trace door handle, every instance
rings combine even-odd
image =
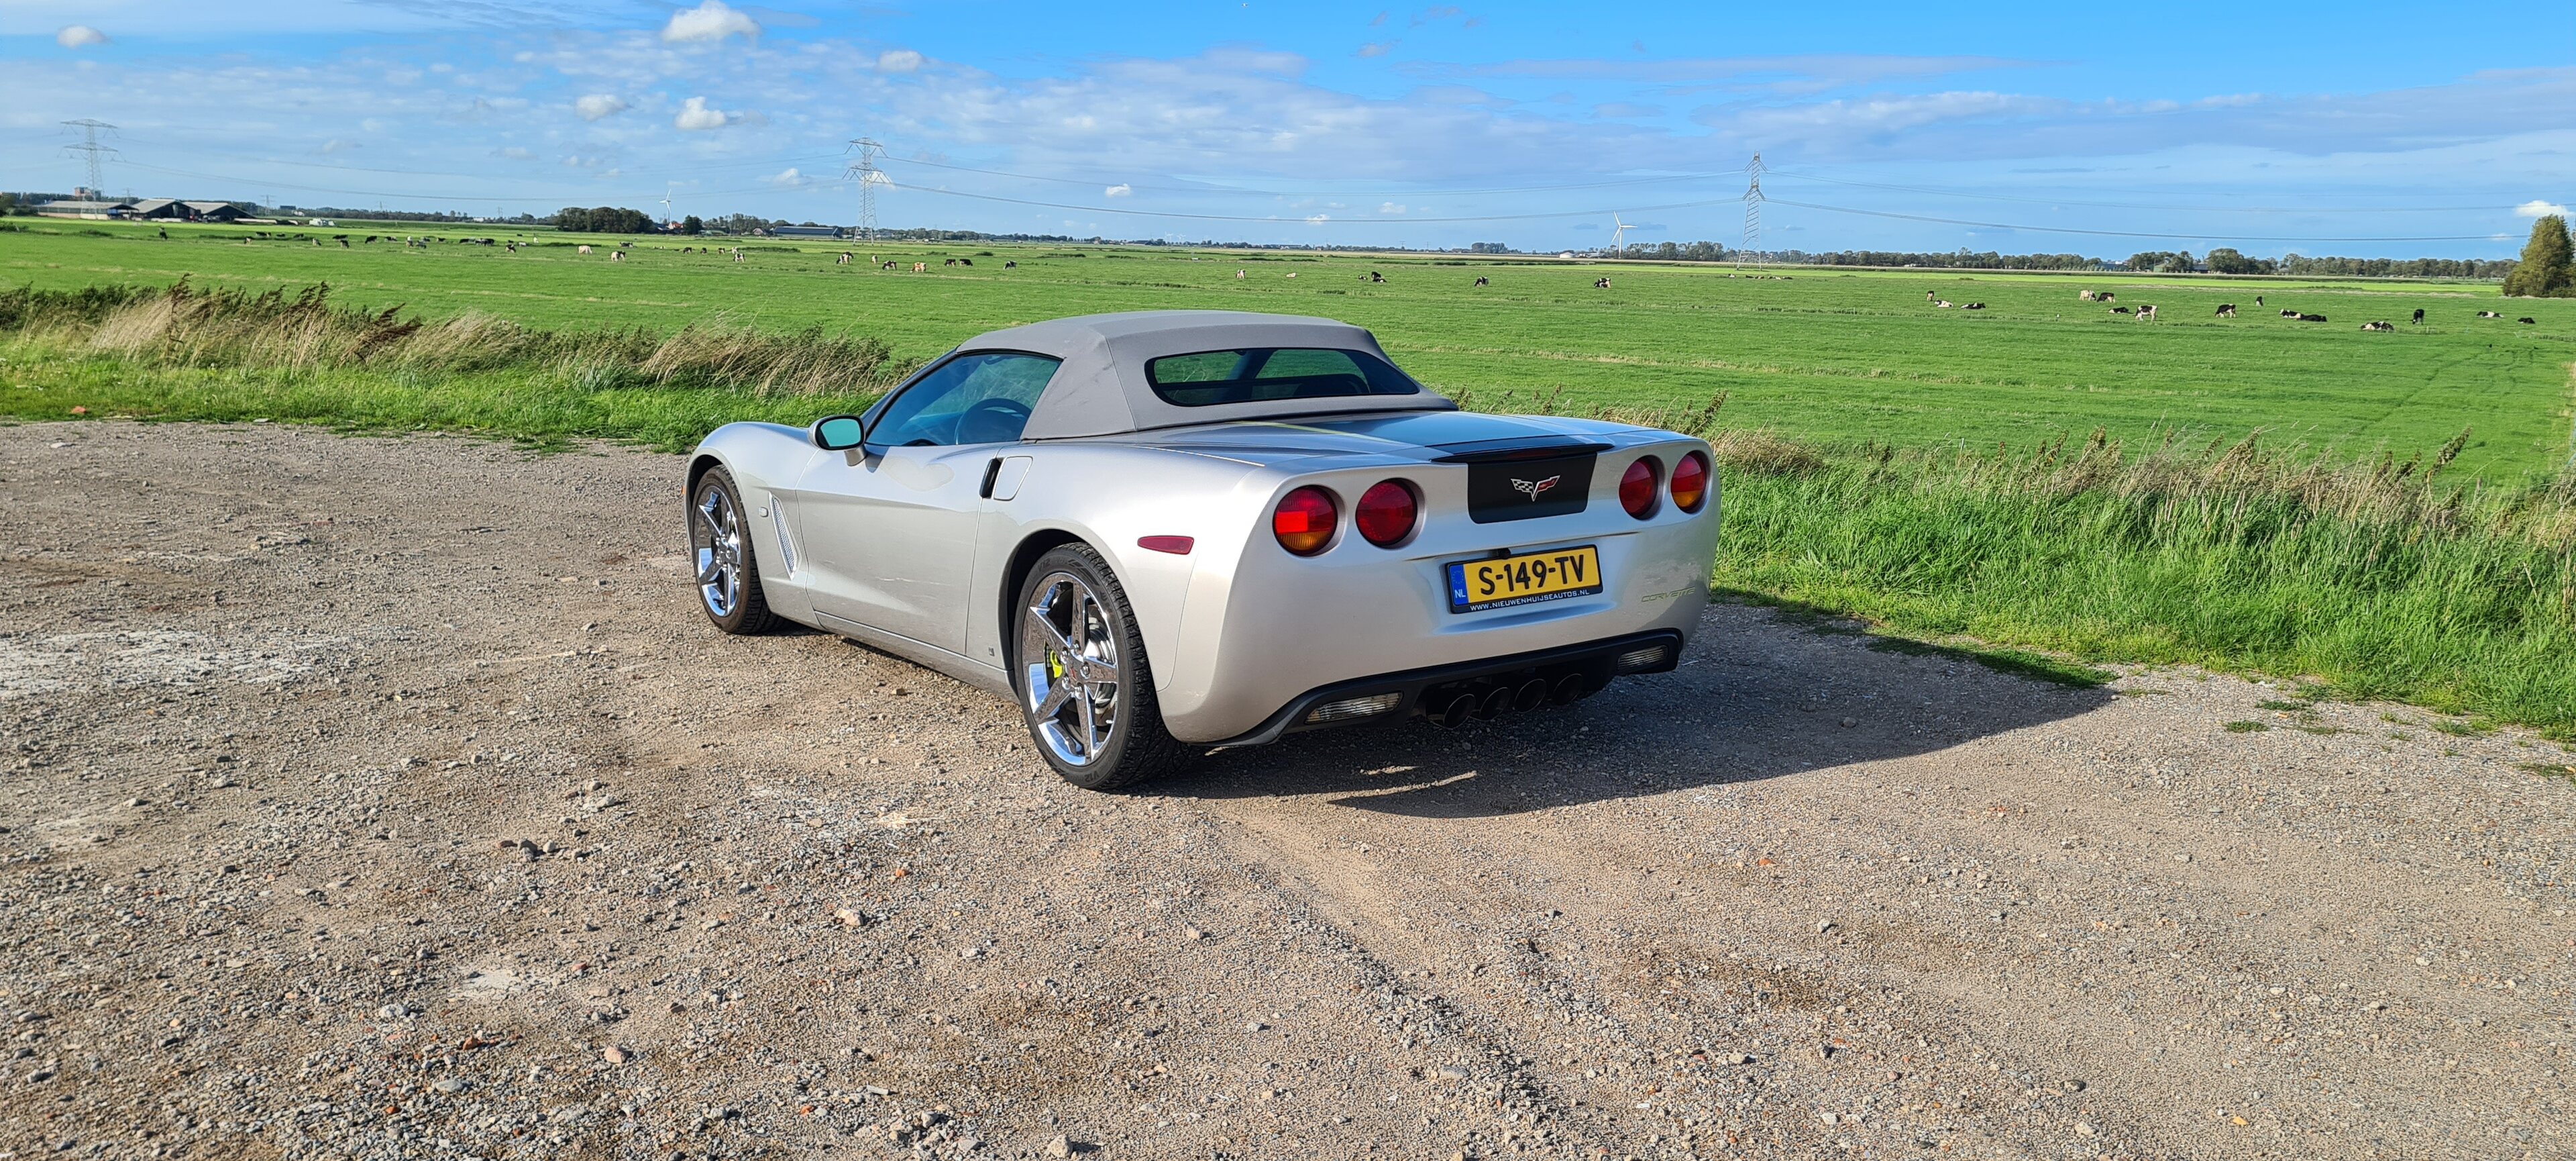
[[[1003,463],[1002,457],[996,457],[989,460],[979,488],[979,498],[988,500],[992,498],[997,477]]]

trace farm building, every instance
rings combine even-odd
[[[90,198],[71,198],[41,203],[35,207],[36,215],[46,217],[103,220],[121,218],[128,216],[130,205],[127,201]]]
[[[771,227],[767,232],[774,237],[811,238],[823,238],[838,239],[846,235],[842,228],[827,226],[810,226],[796,225]]]
[[[91,195],[40,203],[34,210],[39,216],[98,220],[119,219],[203,222],[236,222],[248,218],[252,212],[235,203],[203,200],[192,201],[167,198],[126,199],[103,199]]]
[[[218,201],[187,201],[165,198],[147,198],[130,203],[126,216],[144,219],[207,222],[233,222],[248,216],[248,212],[233,203]]]

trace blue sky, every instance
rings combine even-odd
[[[1579,248],[1606,243],[1616,214],[1631,241],[1740,240],[1745,158],[1764,154],[1767,248],[2129,252],[2234,245],[2252,254],[2511,255],[2535,214],[2576,199],[2576,4],[1653,4],[1152,2],[1097,6],[1005,0],[901,6],[604,0],[295,0],[183,7],[153,0],[0,0],[0,188],[61,190],[80,180],[59,121],[92,116],[117,124],[111,192],[495,213],[597,204],[853,222],[858,198],[843,176],[845,140],[867,134],[888,146],[881,224],[1185,239]]]

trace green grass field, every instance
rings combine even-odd
[[[1783,270],[1745,279],[1723,269],[1026,246],[882,247],[903,272],[834,265],[840,246],[749,242],[745,263],[653,240],[619,264],[557,233],[524,250],[244,240],[250,230],[49,224],[0,235],[0,416],[291,421],[365,430],[461,429],[551,446],[585,437],[678,449],[730,419],[802,421],[858,406],[902,370],[990,327],[1089,311],[1209,305],[1330,315],[1369,325],[1408,369],[1483,409],[1600,411],[1707,434],[1724,466],[1726,532],[1711,583],[1722,595],[1869,621],[1898,649],[1935,641],[2009,668],[2087,681],[2085,662],[2182,663],[2296,679],[2304,696],[2391,697],[2576,740],[2576,468],[2567,467],[2576,301],[2502,301],[2492,286]],[[2145,325],[2076,299],[2079,288],[2158,305],[2166,319]],[[2252,305],[2255,294],[2334,320],[2300,325]],[[1925,291],[1987,310],[1937,310]]]
[[[2345,457],[2430,450],[2470,428],[2457,470],[2503,481],[2567,459],[2576,300],[2502,302],[2488,284],[1780,270],[1787,278],[1738,279],[1722,268],[1057,246],[923,245],[860,248],[858,262],[836,267],[842,243],[743,240],[747,261],[680,252],[682,241],[637,241],[630,261],[608,262],[605,237],[379,224],[293,230],[319,239],[349,233],[353,247],[250,238],[253,227],[147,227],[46,221],[0,237],[0,284],[62,289],[106,282],[285,288],[329,281],[339,303],[443,315],[472,309],[539,326],[640,325],[666,330],[718,317],[777,331],[817,325],[885,340],[901,361],[920,361],[986,329],[1061,315],[1146,308],[1203,307],[1329,315],[1370,327],[1403,365],[1431,384],[1500,408],[1561,392],[1561,404],[1694,408],[1724,390],[1728,421],[1830,446],[1874,441],[1909,448],[2005,443],[2019,447],[2100,427],[2133,441],[2159,426],[2230,441],[2251,431]],[[397,236],[487,236],[536,242],[533,249],[358,242],[371,232]],[[2078,289],[2115,290],[2122,304],[2155,303],[2162,321],[2144,325],[2077,298]],[[2328,315],[2330,323],[2305,325],[2276,317],[2282,305]],[[2538,319],[2536,326],[2473,317],[2482,308]],[[1986,311],[1936,310],[1925,291]],[[2396,335],[2360,332],[2374,318],[2397,323]],[[901,272],[876,271],[869,257],[899,260]],[[2211,317],[2227,301],[2241,306],[2237,320]]]

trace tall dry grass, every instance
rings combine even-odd
[[[404,315],[399,306],[376,311],[334,305],[326,283],[293,292],[197,288],[184,279],[158,291],[115,286],[60,293],[19,288],[0,293],[0,329],[70,353],[115,357],[155,367],[234,367],[293,372],[363,369],[392,373],[453,374],[512,369],[538,370],[588,389],[640,386],[729,388],[768,398],[872,393],[901,376],[886,344],[872,337],[827,333],[818,327],[791,333],[766,332],[720,318],[661,335],[643,328],[541,329],[475,311],[436,320]]]

